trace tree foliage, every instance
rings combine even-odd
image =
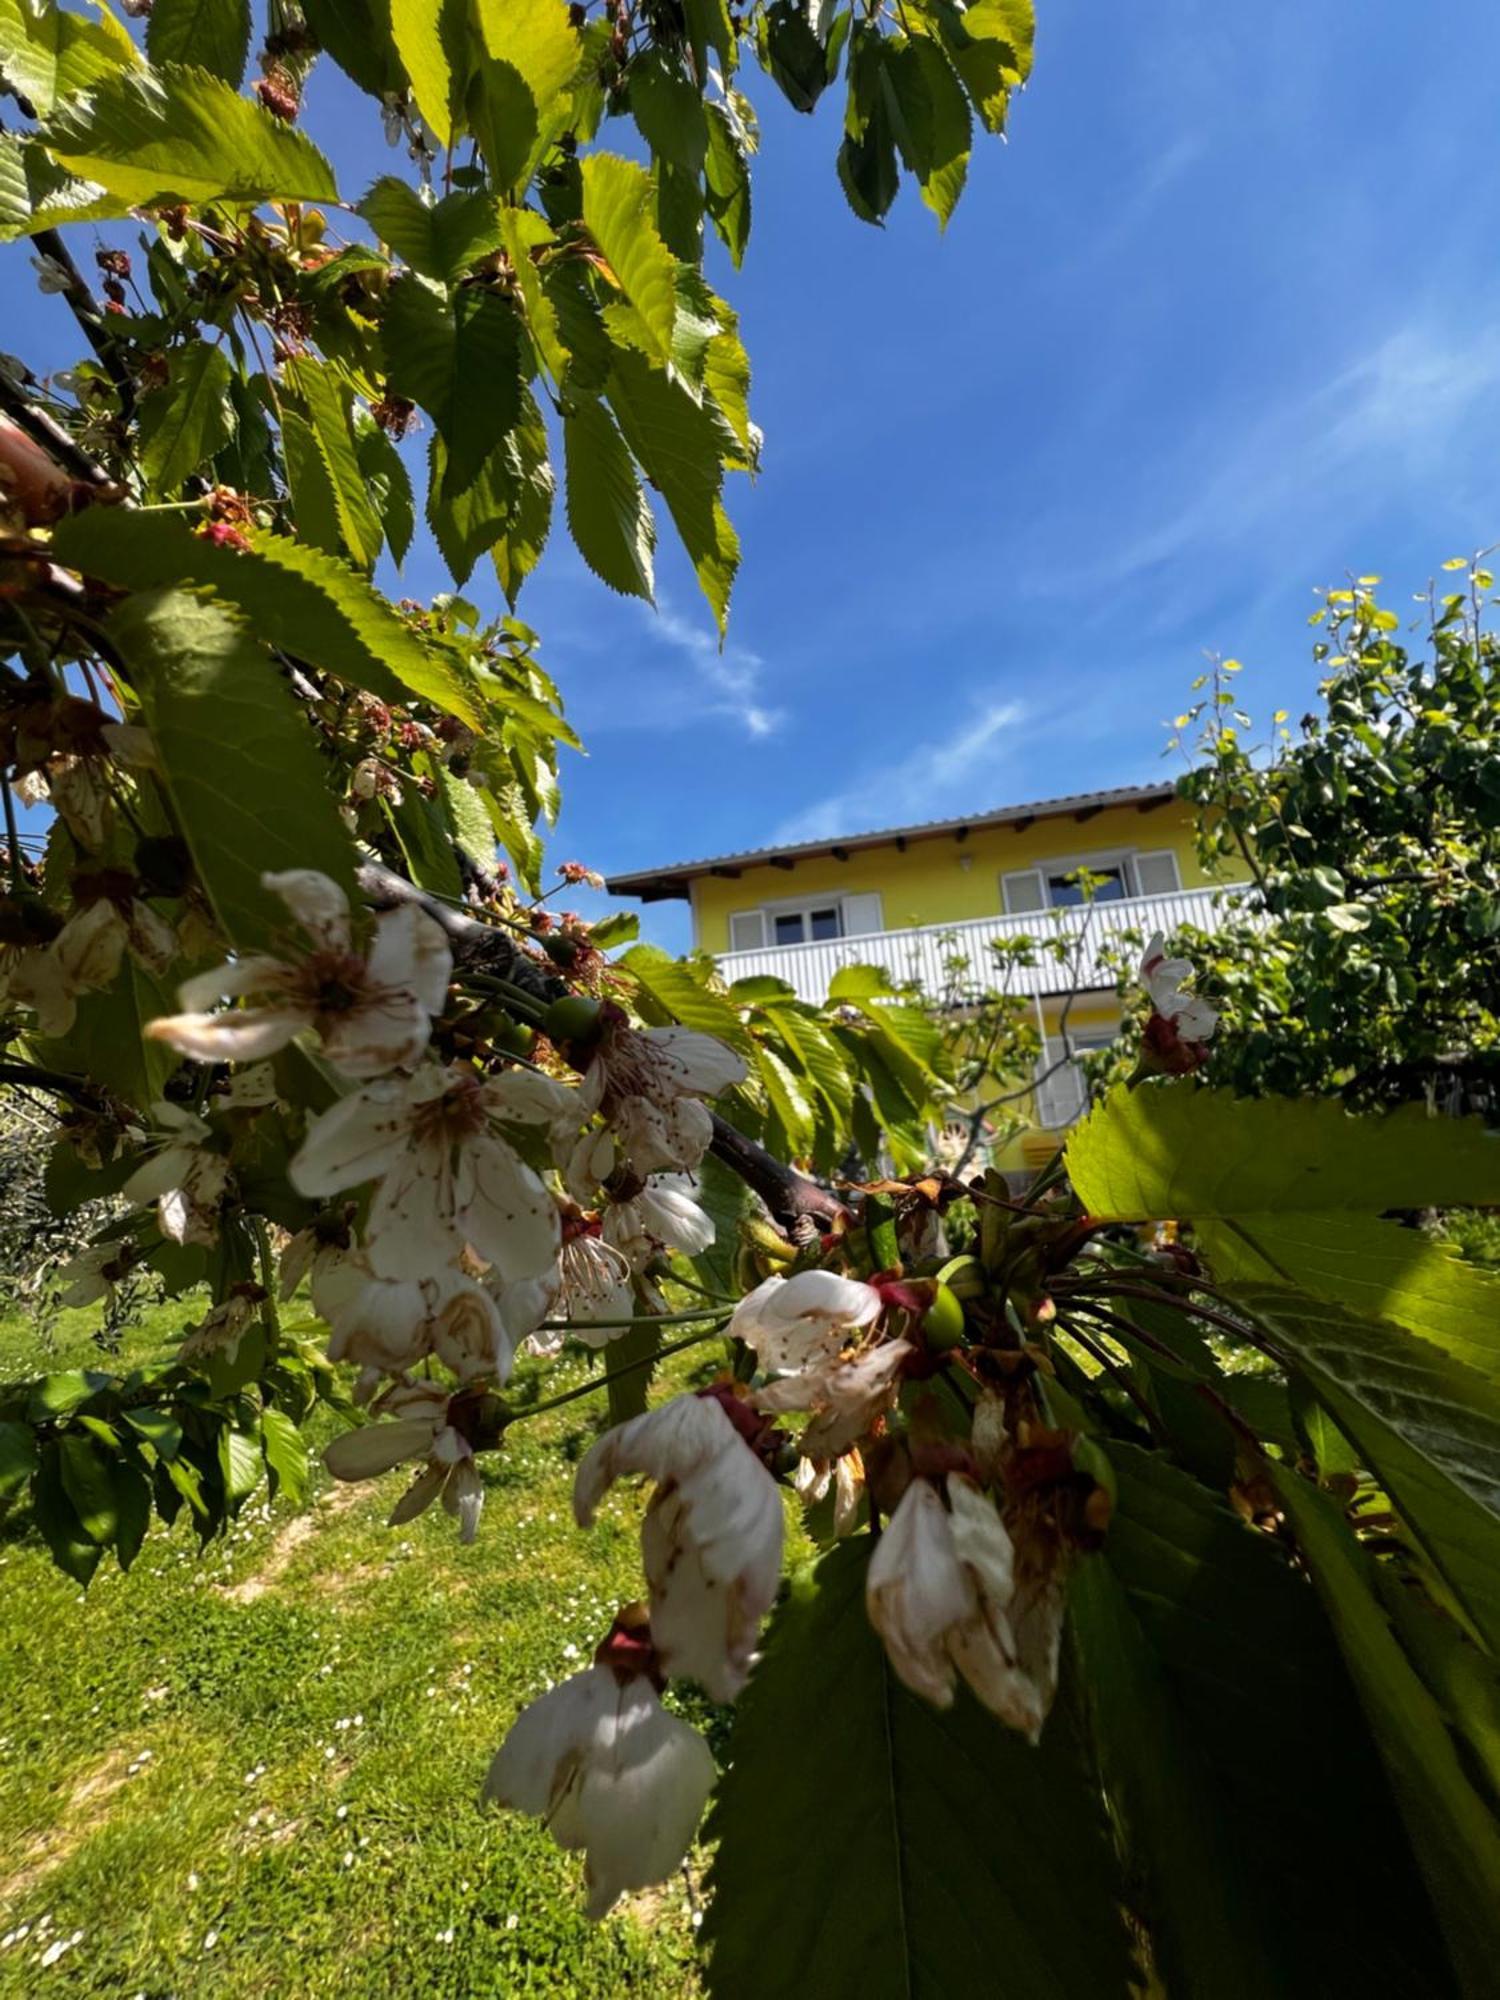
[[[670,1679],[743,1703],[717,1808],[709,1982],[724,1995],[812,1980],[830,1994],[1009,1991],[1484,1993],[1496,1958],[1500,1441],[1493,1276],[1457,1267],[1386,1214],[1435,1202],[1500,1206],[1496,1144],[1480,1121],[1349,1117],[1341,1105],[1146,1079],[1109,1096],[1026,1193],[931,1158],[930,1124],[1025,1041],[1002,974],[962,972],[937,1014],[872,967],[846,966],[823,1005],[634,943],[630,917],[589,924],[550,905],[589,870],[545,858],[571,726],[516,601],[559,516],[605,584],[649,597],[661,501],[722,627],[739,554],[724,496],[760,456],[736,315],[703,276],[704,224],[745,254],[756,121],[741,82],[752,58],[800,111],[843,84],[838,176],[856,215],[878,222],[907,172],[942,223],[1031,62],[1026,0],[595,8],[548,0],[317,0],[278,9],[246,91],[246,10],[160,0],[144,36],[34,0],[0,0],[0,76],[25,120],[0,143],[0,233],[30,245],[90,352],[65,376],[0,372],[0,747],[7,783],[0,1077],[52,1120],[43,1198],[90,1239],[65,1272],[72,1300],[114,1300],[143,1274],[199,1316],[172,1354],[149,1367],[63,1371],[0,1387],[0,1493],[77,1582],[136,1558],[154,1516],[212,1537],[260,1487],[304,1490],[303,1422],[320,1401],[346,1420],[325,1461],[345,1480],[412,1470],[393,1522],[439,1501],[472,1538],[487,1494],[479,1462],[540,1409],[510,1387],[515,1350],[587,1344],[608,1424],[578,1465],[574,1511],[586,1527],[623,1476],[654,1483],[641,1534],[649,1607],[623,1606],[593,1660],[516,1719],[487,1789],[580,1849],[593,1914],[680,1861],[715,1776],[705,1742],[657,1694]],[[1286,981],[1305,980],[1319,1083],[1378,1097],[1360,1052],[1417,1020],[1430,1066],[1483,1046],[1478,942],[1488,936],[1489,643],[1463,605],[1433,607],[1434,666],[1411,670],[1363,584],[1335,605],[1330,718],[1266,777],[1217,732],[1215,839],[1253,838]],[[344,188],[297,116],[321,59],[343,68],[414,168]],[[1153,1050],[1183,1068],[1210,1053],[1180,969],[1153,984]],[[428,606],[388,599],[379,582],[410,548],[419,504],[456,585]],[[654,1401],[658,1357],[712,1341],[725,1365],[712,1385]],[[789,1485],[820,1558],[778,1599]],[[59,225],[119,223],[84,276]],[[1346,820],[1375,851],[1367,872],[1320,858]],[[1230,1029],[1226,1080],[1272,1086],[1274,1075]],[[488,554],[508,615],[457,595]]]

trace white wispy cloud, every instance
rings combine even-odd
[[[722,651],[711,631],[679,612],[665,595],[659,595],[656,609],[644,611],[651,634],[682,654],[691,664],[709,698],[695,709],[695,715],[714,714],[731,716],[753,739],[772,735],[783,719],[780,711],[766,704],[761,686],[765,661],[755,651],[731,641]]]
[[[1397,477],[1409,493],[1429,483],[1448,489],[1464,461],[1463,432],[1470,429],[1477,447],[1485,449],[1493,426],[1474,421],[1484,406],[1500,404],[1500,331],[1491,320],[1466,333],[1414,317],[1351,357],[1320,384],[1227,436],[1198,440],[1165,469],[1156,494],[1158,521],[1099,565],[1093,583],[1115,585],[1213,549],[1297,545],[1308,526],[1334,516],[1346,536],[1388,496]],[[1066,587],[1077,591],[1076,570]]]
[[[783,820],[772,837],[781,842],[812,840],[910,822],[954,817],[971,807],[978,811],[1004,802],[1002,777],[1020,745],[1027,718],[1026,705],[1015,699],[986,704],[943,738],[892,749],[881,765],[864,770],[848,785]]]

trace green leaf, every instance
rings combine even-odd
[[[1128,1991],[1131,1967],[1120,1911],[1123,1895],[1103,1828],[1099,1794],[1083,1767],[1070,1714],[1060,1702],[1035,1749],[963,1695],[946,1714],[927,1707],[895,1680],[863,1609],[864,1577],[870,1542],[845,1544],[797,1577],[770,1627],[763,1658],[737,1708],[729,1769],[721,1779],[708,1835],[718,1842],[705,1932],[711,1951],[709,1990],[719,2000],[797,1993],[882,2000],[926,2000],[1003,1992],[1006,2000],[1105,1999]],[[793,1827],[817,1829],[812,1839],[789,1838]]]
[[[524,79],[511,63],[484,58],[476,64],[468,92],[468,120],[487,163],[493,188],[518,193],[529,184],[542,144],[535,101]]]
[[[1232,1296],[1261,1323],[1356,1447],[1360,1460],[1378,1479],[1409,1530],[1491,1650],[1500,1655],[1500,1394],[1487,1380],[1431,1345],[1386,1322],[1361,1317],[1330,1302],[1267,1287],[1238,1286]]]
[[[489,57],[507,64],[524,80],[536,109],[539,130],[544,131],[554,122],[556,101],[574,78],[584,50],[581,37],[571,24],[565,0],[474,0],[481,37]]]
[[[769,1045],[762,1043],[756,1048],[755,1067],[765,1089],[770,1110],[780,1128],[780,1140],[771,1139],[772,1150],[785,1153],[797,1160],[805,1159],[812,1149],[815,1132],[815,1112],[810,1096],[784,1060]]]
[[[60,1478],[84,1534],[99,1545],[106,1545],[114,1540],[118,1521],[110,1466],[94,1442],[84,1435],[69,1432],[58,1440]]]
[[[888,971],[883,967],[855,963],[842,966],[833,974],[828,990],[828,1003],[856,1003],[871,999],[894,997],[896,992]]]
[[[688,966],[655,946],[640,944],[623,954],[616,964],[631,975],[666,1018],[688,1028],[714,1037],[743,1054],[752,1055],[756,1047],[736,1010],[727,999],[705,987]]]
[[[114,1551],[121,1569],[128,1571],[142,1546],[151,1518],[151,1484],[138,1466],[122,1458],[116,1461],[112,1469],[113,1496],[116,1516]]]
[[[183,1434],[181,1422],[167,1411],[146,1407],[135,1407],[122,1412],[124,1421],[154,1448],[162,1459],[174,1458],[181,1446]]]
[[[92,21],[49,0],[0,0],[0,81],[26,102],[34,116],[44,119],[58,102],[89,88],[95,82],[140,62],[133,45],[113,21]]]
[[[1370,1724],[1372,1741],[1384,1762],[1465,1993],[1478,1997],[1493,1991],[1495,1965],[1500,1954],[1500,1906],[1493,1889],[1500,1876],[1500,1836],[1493,1813],[1476,1792],[1461,1764],[1445,1719],[1395,1639],[1374,1590],[1373,1565],[1330,1499],[1285,1466],[1270,1465],[1266,1471],[1276,1488],[1335,1631]]]
[[[242,80],[248,53],[251,24],[249,0],[154,0],[146,28],[147,51],[152,63],[159,67],[168,63],[195,63],[237,89]]]
[[[58,1568],[86,1588],[103,1556],[101,1544],[84,1534],[63,1483],[60,1440],[44,1448],[33,1486],[33,1510],[35,1522]]]
[[[268,200],[337,201],[338,189],[328,161],[305,136],[203,69],[171,64],[158,71],[131,71],[100,79],[86,97],[56,111],[40,134],[49,151],[68,168],[133,205],[198,204],[225,198],[255,204]]]
[[[986,129],[995,133],[1004,129],[1010,91],[1024,82],[1031,70],[1035,26],[1032,0],[975,0],[961,12],[949,5],[935,9],[944,47]]]
[[[359,468],[377,515],[393,562],[399,569],[409,549],[415,526],[414,497],[405,463],[391,438],[373,421],[357,423],[356,446]]]
[[[1429,1990],[1442,1950],[1416,1867],[1357,1709],[1343,1662],[1317,1604],[1275,1540],[1244,1525],[1224,1504],[1155,1454],[1111,1443],[1117,1501],[1104,1551],[1079,1565],[1069,1607],[1104,1780],[1123,1833],[1127,1866],[1139,1886],[1133,1900],[1166,1990],[1179,2000],[1316,2000],[1341,1990],[1391,1994]],[[1288,1772],[1317,1773],[1317,1783],[1287,1783]]]
[[[455,108],[461,96],[468,63],[466,10],[461,0],[391,0],[391,26],[393,39],[421,115],[442,146],[450,145],[455,133]]]
[[[26,1411],[28,1422],[35,1424],[68,1416],[101,1391],[112,1386],[115,1378],[97,1371],[65,1370],[45,1377],[33,1384],[28,1398]]]
[[[96,184],[67,174],[50,159],[38,140],[11,133],[0,133],[0,242],[7,242],[35,231],[74,221],[112,219],[128,213],[129,203],[107,193]]]
[[[703,170],[709,144],[703,99],[685,67],[680,51],[658,43],[645,50],[629,66],[629,102],[632,116],[655,157],[695,177]]]
[[[192,852],[197,873],[233,946],[241,950],[267,948],[286,927],[285,907],[261,883],[262,870],[313,868],[330,876],[355,903],[352,847],[325,779],[323,761],[285,677],[239,621],[223,608],[180,591],[146,591],[127,599],[112,615],[109,630],[144,710],[179,826]]]
[[[287,362],[283,372],[287,386],[305,405],[321,459],[327,471],[343,541],[359,565],[368,572],[378,558],[384,538],[370,498],[359,461],[350,412],[350,397],[333,368],[308,355]]]
[[[695,401],[674,377],[631,350],[619,349],[610,380],[609,399],[629,449],[652,485],[661,493],[681,537],[722,634],[725,630],[729,598],[739,559],[739,543],[719,501],[726,433],[709,409]]]
[[[972,141],[972,122],[962,85],[940,47],[928,38],[889,39],[884,84],[892,100],[894,139],[905,163],[918,180],[924,200],[945,227],[964,187]]]
[[[306,1499],[309,1486],[309,1463],[306,1443],[296,1424],[281,1409],[267,1408],[261,1414],[262,1449],[273,1492],[280,1491],[298,1505]]]
[[[343,539],[332,478],[312,427],[295,409],[285,407],[281,419],[281,444],[296,534],[300,542],[338,560],[343,558]]]
[[[404,277],[390,287],[381,329],[391,391],[416,403],[431,416],[445,445],[444,497],[451,499],[462,492],[521,416],[521,327],[516,311],[504,298],[467,286],[446,299],[420,279]]]
[[[36,1470],[38,1459],[34,1432],[27,1423],[6,1420],[0,1423],[0,1501],[5,1499],[26,1484]]]
[[[377,180],[358,206],[358,211],[381,239],[421,275],[445,283],[459,278],[480,258],[498,247],[502,236],[499,206],[491,196],[478,192],[452,193],[430,207],[407,182],[388,176]]]
[[[1343,1209],[1368,1212],[1429,1206],[1500,1205],[1500,1133],[1487,1130],[1479,1118],[1439,1118],[1412,1104],[1381,1116],[1352,1117],[1331,1099],[1237,1098],[1230,1092],[1180,1084],[1116,1088],[1068,1137],[1069,1176],[1087,1212],[1101,1219],[1212,1219],[1252,1212]]]
[[[197,340],[170,352],[166,382],[148,393],[141,404],[141,465],[152,488],[166,498],[176,498],[185,480],[210,460],[229,441],[234,425],[229,395],[231,375],[229,362],[222,348]]]
[[[444,652],[423,640],[372,586],[343,562],[285,536],[257,532],[250,552],[237,552],[207,543],[173,517],[94,507],[60,522],[53,541],[57,559],[87,574],[132,590],[152,590],[178,582],[204,586],[243,611],[262,640],[388,701],[401,703],[415,694],[482,730],[485,717],[474,693]]]
[[[844,137],[837,160],[839,179],[852,209],[863,220],[879,224],[898,192],[896,97],[889,78],[890,44],[872,23],[860,21],[852,32],[849,62],[849,91]]]
[[[735,267],[740,268],[749,236],[751,221],[751,186],[747,153],[735,124],[722,104],[710,103],[704,107],[707,119],[707,154],[705,166],[705,203],[707,212]]]
[[[265,1468],[257,1439],[227,1424],[220,1430],[218,1444],[218,1460],[226,1499],[231,1512],[255,1491],[263,1476]]]
[[[683,10],[689,42],[692,50],[695,74],[701,78],[706,75],[709,48],[717,54],[722,74],[726,81],[734,74],[738,53],[738,34],[726,0],[683,0]]]
[[[1500,1384],[1500,1278],[1464,1260],[1422,1230],[1381,1219],[1338,1213],[1248,1213],[1225,1221],[1197,1224],[1197,1233],[1217,1277],[1238,1282],[1289,1285],[1344,1304],[1360,1315],[1399,1323]]]
[[[178,1056],[165,1046],[143,1039],[144,1023],[174,1008],[172,989],[127,957],[109,987],[79,997],[74,1025],[65,1039],[36,1038],[36,1054],[47,1066],[64,1074],[86,1077],[142,1112],[161,1095],[167,1079],[177,1066]]]
[[[599,152],[581,160],[584,223],[602,252],[624,296],[636,313],[651,357],[663,365],[672,360],[677,303],[677,263],[660,238],[654,223],[655,195],[650,175],[634,162]]]
[[[513,610],[522,586],[538,562],[550,533],[554,486],[546,428],[530,388],[523,390],[521,419],[501,448],[515,468],[510,505],[503,530],[495,539],[490,551],[500,585]]]
[[[808,10],[790,0],[773,0],[758,24],[761,60],[791,105],[800,112],[810,112],[830,80],[829,52],[809,21]]]
[[[564,455],[568,522],[576,545],[593,572],[613,590],[651,601],[654,593],[653,556],[655,544],[655,523],[630,456],[612,415],[599,400],[582,396],[569,407],[564,418]]]
[[[393,42],[390,0],[302,0],[302,12],[318,43],[344,72],[363,90],[377,96],[404,89],[406,80]]]

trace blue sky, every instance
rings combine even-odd
[[[946,236],[907,186],[883,231],[853,219],[834,179],[839,109],[831,92],[814,118],[796,117],[757,70],[742,75],[763,122],[746,268],[713,274],[741,316],[766,445],[760,482],[732,481],[728,500],[745,548],[725,651],[663,520],[657,613],[614,596],[586,572],[560,528],[521,601],[591,754],[567,759],[565,813],[555,852],[610,871],[1149,778],[1205,651],[1240,657],[1253,713],[1305,706],[1314,684],[1305,621],[1316,588],[1353,570],[1380,572],[1398,609],[1442,560],[1500,535],[1500,303],[1489,200],[1500,10],[1455,0],[1427,25],[1389,0],[1229,9],[1202,0],[1039,0],[1038,67],[1003,144],[983,140]],[[374,116],[335,80],[315,84],[307,119],[352,188],[388,165]],[[58,307],[27,288],[0,345],[71,359]],[[684,905],[649,909],[648,934],[675,948],[688,942]],[[401,587],[425,595],[445,582],[430,548],[410,560]],[[469,593],[496,598],[478,571]]]

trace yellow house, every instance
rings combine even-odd
[[[1188,922],[1208,927],[1220,887],[1197,864],[1192,810],[1167,783],[1033,801],[967,817],[766,848],[613,876],[610,891],[648,901],[677,898],[691,903],[695,946],[713,955],[727,980],[769,974],[789,981],[806,1001],[821,1002],[836,968],[851,961],[884,965],[898,979],[917,977],[930,994],[945,991],[954,959],[967,960],[977,978],[1024,996],[1035,1006],[1044,1052],[1030,1109],[1033,1141],[1020,1140],[998,1164],[1017,1164],[1051,1148],[1044,1136],[1066,1125],[1083,1104],[1080,1074],[1061,1059],[1112,1040],[1120,1018],[1113,974],[1100,962],[1101,945],[1124,932],[1149,934]],[[1005,964],[994,948],[1021,937],[1060,941],[1063,956],[1044,950],[1033,965]]]

